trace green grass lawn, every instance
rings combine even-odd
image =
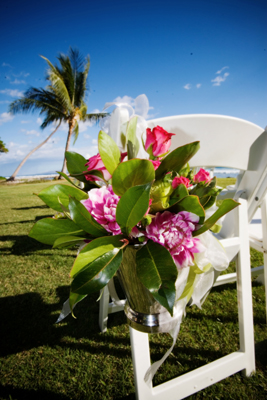
[[[54,250],[26,236],[35,222],[44,216],[54,214],[34,195],[52,182],[13,185],[1,184],[0,189],[1,218],[0,223],[0,265],[1,269],[0,282],[0,336],[0,400],[38,399],[63,400],[135,399],[129,332],[124,314],[120,312],[110,316],[107,333],[100,333],[98,326],[98,294],[89,296],[76,307],[76,320],[70,316],[60,324],[55,324],[63,303],[68,297],[70,279],[68,275],[77,250]],[[158,384],[178,375],[205,364],[238,349],[238,332],[236,294],[235,284],[214,288],[200,311],[195,307],[189,308],[173,352],[157,373],[154,382]],[[190,397],[190,399],[267,399],[267,329],[265,321],[265,299],[263,286],[253,283],[254,322],[257,372],[250,378],[244,378],[240,372]],[[152,361],[158,360],[171,345],[172,339],[168,334],[150,335]],[[257,266],[263,263],[262,254],[252,251],[251,256],[252,265]],[[233,184],[232,180],[219,181],[219,185]]]

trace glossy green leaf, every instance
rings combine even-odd
[[[75,319],[76,318],[73,313],[73,309],[75,305],[76,304],[85,298],[88,295],[82,295],[75,293],[71,292],[69,298],[69,304],[72,311],[72,315]]]
[[[181,184],[177,186],[177,187],[172,194],[169,200],[169,205],[170,207],[176,203],[180,201],[185,197],[189,195],[188,191],[185,185]]]
[[[86,183],[86,179],[83,173],[83,172],[87,170],[87,168],[85,165],[88,161],[81,155],[75,152],[68,152],[68,150],[65,154],[66,158],[68,172],[69,172],[71,176],[74,176],[81,181],[85,183]]]
[[[172,206],[169,210],[169,211],[177,213],[177,212],[186,211],[190,212],[199,216],[200,218],[199,223],[203,223],[204,222],[205,214],[204,208],[202,206],[199,201],[199,198],[196,196],[190,196],[192,195],[185,197],[180,201]]]
[[[155,173],[154,168],[152,162],[148,160],[138,159],[133,159],[119,164],[114,173],[112,179],[112,184],[113,190],[117,195],[121,196],[130,188],[134,186],[143,185],[152,182],[155,178]]]
[[[40,220],[34,225],[29,234],[29,237],[33,238],[41,242],[46,244],[53,245],[56,240],[61,237],[66,236],[76,236],[81,238],[86,237],[86,233],[82,230],[72,221],[68,219],[63,219],[45,218]]]
[[[200,147],[198,140],[197,142],[193,142],[183,146],[177,148],[168,154],[162,161],[160,165],[156,171],[156,179],[160,179],[164,175],[169,172],[174,171],[179,172],[188,162],[196,153]]]
[[[83,200],[88,198],[88,194],[77,188],[67,185],[61,184],[57,184],[48,187],[42,190],[38,195],[41,199],[46,204],[51,208],[57,211],[61,212],[62,210],[59,200],[66,208],[68,208],[69,202],[69,196],[75,197],[78,201]]]
[[[69,177],[69,176],[62,172],[58,171],[56,171],[56,172],[70,183],[70,184],[79,189],[80,188],[76,185],[75,184]]]
[[[157,301],[162,305],[172,314],[175,300],[175,283],[178,274],[177,269],[171,255],[167,249],[161,245],[152,241],[148,241],[148,243],[137,252],[136,259],[137,274],[140,280],[143,284],[152,294]]]
[[[137,117],[134,117],[130,119],[127,125],[126,135],[127,145],[128,160],[135,158],[136,158],[137,154],[139,150],[139,142],[136,136]]]
[[[95,237],[100,237],[108,234],[108,233],[105,228],[100,225],[92,216],[82,203],[77,200],[74,198],[70,197],[69,202],[69,207],[71,219],[82,229],[86,232]]]
[[[225,199],[216,211],[211,217],[207,219],[201,228],[196,231],[193,232],[193,236],[197,236],[203,233],[212,228],[212,227],[221,217],[229,212],[235,208],[240,204],[238,203],[232,199]]]
[[[109,173],[112,175],[114,171],[120,162],[120,158],[121,156],[120,151],[114,140],[108,135],[103,131],[100,131],[99,134],[98,139],[98,143],[99,153],[104,164]]]
[[[88,239],[88,237],[67,236],[66,236],[62,236],[57,239],[56,240],[54,243],[53,248],[58,248],[71,247],[75,245],[81,244],[84,240]]]
[[[115,250],[114,248],[120,249],[124,244],[123,239],[123,235],[118,235],[114,236],[107,236],[99,238],[93,240],[89,243],[81,250],[76,259],[71,270],[70,275],[73,278],[84,268],[88,266],[91,263],[97,258],[101,256],[107,252]]]
[[[116,212],[116,221],[120,226],[123,233],[129,235],[132,229],[143,217],[147,211],[149,206],[149,198],[151,186],[152,183],[148,183],[148,184],[136,186],[129,188],[123,195],[119,201],[117,205]]]
[[[114,275],[118,269],[121,263],[123,253],[122,248],[125,247],[125,243],[121,242],[121,247],[114,246],[97,257],[84,267],[75,275],[71,285],[71,292],[76,293],[82,295],[89,294],[98,291],[104,287]],[[111,246],[114,239],[111,237],[109,237]]]

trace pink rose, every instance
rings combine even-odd
[[[95,170],[101,171],[105,180],[109,180],[111,177],[111,175],[107,170],[101,158],[99,152],[98,154],[90,158],[86,164],[84,165],[87,166],[88,166],[87,171],[88,172]],[[95,175],[91,175],[87,174],[89,175],[85,175],[85,178],[90,181],[94,181],[99,180],[99,177],[93,176]]]
[[[156,170],[159,166],[161,163],[161,161],[155,160],[150,160],[152,163],[154,167],[154,170]]]
[[[157,157],[161,155],[166,153],[168,151],[171,144],[171,137],[175,134],[169,133],[159,126],[155,127],[154,127],[152,131],[148,127],[146,131],[147,135],[145,146],[145,149],[149,154],[155,156],[153,157]]]
[[[197,174],[195,175],[193,179],[195,183],[203,182],[208,183],[212,178],[210,176],[209,172],[201,168]]]
[[[190,180],[187,178],[180,176],[182,177],[175,177],[172,182],[172,188],[174,189],[176,188],[181,184],[185,185],[188,189],[189,186],[191,186]]]

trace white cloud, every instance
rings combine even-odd
[[[11,67],[11,68],[13,67],[9,64],[4,62],[2,64],[3,67]]]
[[[23,71],[18,74],[12,74],[15,78],[24,77],[26,77],[30,75],[30,73],[26,73]]]
[[[43,121],[39,116],[36,121],[37,123],[37,124],[41,125]]]
[[[5,101],[0,101],[0,104],[8,104],[11,102],[7,100],[3,100]]]
[[[222,82],[224,82],[229,75],[229,74],[230,73],[226,72],[222,75],[224,76],[218,76],[214,79],[210,81],[213,82],[213,86],[220,86]]]
[[[14,84],[24,84],[27,83],[23,80],[20,80],[16,79],[13,81],[9,83]]]
[[[27,120],[23,120],[19,122],[21,122],[21,124],[26,124],[31,122],[33,121]]]
[[[92,144],[97,145],[98,141],[97,139],[93,139],[92,142]]]
[[[199,88],[203,85],[200,83],[199,83],[197,85],[196,83],[196,88],[200,89]]]
[[[0,125],[2,125],[2,123],[8,122],[12,120],[15,117],[9,113],[5,112],[1,114],[0,117]]]
[[[228,68],[230,67],[226,66],[224,67],[220,70],[215,73],[217,74],[221,74],[223,70]]]
[[[90,135],[85,133],[84,135],[83,133],[83,137],[86,139],[90,139],[92,137]]]
[[[34,130],[28,130],[22,129],[21,131],[25,133],[27,135],[31,135],[40,136],[40,133],[38,131]]]
[[[19,97],[23,96],[23,92],[20,91],[16,89],[12,90],[13,89],[3,89],[5,90],[0,90],[0,93],[10,95],[8,96],[15,97]]]
[[[184,89],[189,90],[191,89],[191,84],[189,83],[184,86],[183,87]]]

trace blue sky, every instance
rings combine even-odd
[[[228,115],[248,120],[263,127],[267,126],[267,2],[263,0],[180,0],[90,1],[75,2],[67,0],[48,0],[44,3],[15,0],[1,5],[0,26],[1,43],[0,74],[0,137],[9,149],[9,153],[0,155],[0,175],[9,176],[28,152],[49,135],[53,127],[40,131],[41,121],[38,114],[19,114],[14,117],[8,114],[8,104],[19,96],[30,86],[45,87],[46,62],[39,55],[44,55],[54,64],[59,52],[67,53],[70,46],[78,48],[84,55],[90,54],[91,65],[89,74],[90,92],[87,99],[88,111],[102,110],[106,102],[122,97],[132,104],[139,94],[145,94],[149,101],[150,109],[148,117],[161,117],[178,114],[207,113]],[[49,143],[35,153],[20,170],[21,175],[52,172],[61,169],[66,138],[66,128],[62,128]],[[96,142],[99,127],[82,124],[77,142],[71,149],[88,157],[97,153]]]

